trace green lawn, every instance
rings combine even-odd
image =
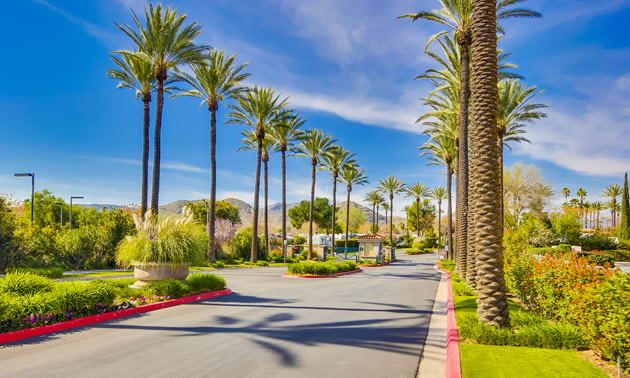
[[[572,351],[506,346],[496,346],[473,344],[459,344],[462,373],[462,377],[468,378],[475,377],[491,378],[496,377],[514,378],[519,377],[534,377],[538,378],[549,377],[579,377],[583,378],[592,377],[608,377],[605,373],[577,355],[576,351]]]

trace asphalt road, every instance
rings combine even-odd
[[[399,261],[384,267],[364,268],[364,272],[331,279],[307,279],[281,278],[287,267],[221,270],[234,294],[223,297],[164,309],[120,320],[102,323],[6,345],[0,348],[0,377],[114,377],[118,376],[157,377],[415,377],[440,275],[434,268],[436,255],[424,256],[401,256]]]

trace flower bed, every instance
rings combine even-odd
[[[288,265],[288,271],[287,275],[302,276],[330,276],[352,271],[357,271],[357,264],[351,261],[337,262],[332,261],[322,262],[323,263],[311,262],[305,262]]]

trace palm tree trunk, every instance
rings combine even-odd
[[[419,206],[419,201],[420,201],[419,197],[417,198],[416,199],[416,220],[417,236],[420,237],[419,220],[420,215]]]
[[[282,167],[282,243],[283,257],[286,261],[286,220],[287,213],[286,208],[286,152],[283,148],[281,151]]]
[[[210,154],[211,176],[210,199],[210,204],[209,215],[207,221],[208,242],[209,254],[209,261],[211,264],[216,262],[216,252],[215,229],[216,216],[215,212],[216,206],[216,115],[217,107],[215,106],[210,109],[211,116],[210,133]]]
[[[376,233],[375,228],[375,205],[373,202],[373,215],[372,228],[371,232],[374,233]]]
[[[441,205],[441,201],[438,201],[438,244],[441,244]]]
[[[253,217],[252,220],[252,243],[251,256],[250,261],[255,263],[257,261],[258,241],[258,224],[259,202],[260,173],[261,169],[262,154],[263,142],[263,138],[259,137],[258,140],[257,152],[256,175],[254,193]]]
[[[376,205],[376,232],[374,233],[378,232],[379,224],[379,209],[380,205]]]
[[[159,206],[159,193],[160,171],[161,147],[161,134],[162,116],[164,100],[164,80],[157,79],[156,115],[154,131],[154,152],[153,161],[152,184],[151,210],[153,214],[158,214]]]
[[[456,225],[457,245],[457,269],[464,278],[466,275],[467,251],[467,244],[468,240],[467,235],[468,224],[467,220],[468,214],[468,115],[469,91],[469,72],[470,58],[469,53],[470,35],[460,35],[458,39],[460,50],[460,84],[459,127],[457,168],[456,201],[457,221]]]
[[[265,195],[264,202],[264,228],[265,240],[266,252],[268,255],[270,245],[269,238],[268,215],[268,158],[263,161],[264,165],[264,197]]]
[[[309,261],[312,257],[313,243],[313,220],[314,204],[314,200],[316,180],[316,163],[312,163],[312,174],[311,197],[310,201],[309,220],[309,246],[308,257]]]
[[[389,223],[388,218],[388,214],[387,209],[384,208],[385,214],[385,224],[386,228]],[[385,231],[386,233],[386,230]]]
[[[143,103],[143,150],[142,155],[141,200],[141,216],[144,220],[148,205],[148,171],[149,159],[150,137],[150,105],[151,97],[149,93],[148,95],[142,97]]]
[[[448,252],[448,258],[452,260],[454,255],[453,252],[453,247],[452,240],[453,242],[452,233],[452,169],[449,164],[447,167],[447,194],[448,198],[447,213],[447,230]]]
[[[349,184],[347,187],[347,191],[346,218],[346,240],[345,244],[346,250],[346,252],[348,247],[349,227],[349,221],[350,201],[350,195],[352,188]]]
[[[477,290],[478,295],[477,304],[479,321],[486,324],[508,327],[510,323],[504,275],[503,244],[503,230],[501,216],[501,168],[499,161],[497,119],[498,76],[497,55],[497,29],[496,0],[473,0],[473,52],[474,56],[472,82],[473,102],[472,133],[474,137],[471,170],[476,170],[478,177],[476,185],[470,187],[477,192],[474,219],[477,231],[476,250]]]
[[[393,195],[390,195],[390,243],[392,243],[392,247],[394,245],[393,234]]]
[[[335,244],[335,240],[336,214],[336,193],[337,177],[333,175],[333,202],[332,223],[332,247],[331,245],[332,254],[334,255]]]

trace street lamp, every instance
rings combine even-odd
[[[71,231],[72,227],[72,207],[73,199],[82,199],[85,197],[79,196],[71,196],[70,199],[70,219],[69,228]]]
[[[54,204],[60,206],[60,223],[62,227],[63,225],[63,203],[59,202],[58,202]]]
[[[17,177],[31,177],[32,179],[32,188],[31,207],[31,223],[33,223],[34,207],[34,186],[35,174],[33,173],[15,173],[14,176]]]

